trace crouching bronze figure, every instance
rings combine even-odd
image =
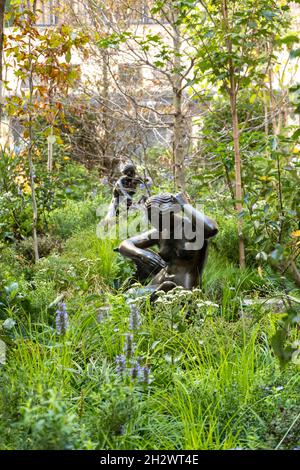
[[[209,239],[217,234],[218,230],[215,222],[190,205],[186,196],[182,193],[175,195],[164,193],[147,198],[145,205],[148,219],[153,228],[146,232],[123,241],[120,245],[118,251],[124,256],[132,260],[137,267],[136,279],[140,281],[150,280],[151,289],[152,293],[161,290],[168,291],[177,286],[181,286],[187,290],[201,285],[201,279],[207,255]],[[158,247],[158,252],[151,251],[151,247]]]

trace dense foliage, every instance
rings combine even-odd
[[[296,61],[299,54],[298,39],[290,30],[289,1],[231,1],[227,26],[220,8],[228,2],[214,1],[151,2],[153,22],[173,13],[172,30],[186,38],[191,33],[192,55],[189,49],[167,47],[160,35],[135,36],[137,50],[146,54],[154,48],[158,56],[150,67],[169,77],[178,96],[178,74],[184,74],[186,98],[199,114],[193,116],[193,133],[181,172],[175,138],[165,145],[135,146],[132,128],[139,134],[154,125],[148,115],[139,115],[146,99],[140,90],[142,105],[127,94],[132,114],[122,114],[116,101],[112,107],[106,94],[96,110],[99,97],[93,101],[80,81],[80,68],[70,66],[74,49],[88,59],[88,41],[102,54],[115,57],[120,47],[134,39],[121,12],[118,34],[114,30],[113,18],[108,17],[110,30],[87,35],[70,27],[35,29],[36,12],[26,9],[16,12],[21,2],[10,2],[16,11],[10,11],[7,21],[16,28],[11,38],[5,38],[9,56],[14,58],[14,71],[22,79],[29,79],[29,87],[20,94],[12,94],[3,107],[8,119],[20,119],[21,137],[13,146],[4,145],[0,153],[0,449],[300,449],[300,128],[294,118],[299,114],[300,85],[280,81],[276,90],[272,90],[278,50]],[[219,232],[210,244],[202,288],[186,291],[180,288],[161,295],[154,304],[143,294],[134,300],[127,292],[133,266],[115,251],[119,237],[97,237],[100,209],[110,203],[112,188],[110,177],[120,156],[120,148],[128,153],[138,166],[138,172],[150,174],[153,180],[152,192],[177,191],[182,177],[192,202],[202,204],[206,213],[218,222]],[[237,201],[237,156],[240,156],[242,200]],[[238,249],[242,228],[246,267],[241,269]],[[240,84],[233,102],[229,84],[231,71]],[[178,58],[192,61],[192,78]],[[165,111],[176,128],[178,114]],[[127,7],[138,14],[137,4],[128,0]],[[114,140],[107,146],[107,122]],[[45,49],[44,65],[35,59]],[[76,79],[83,87],[77,95]],[[105,165],[112,157],[114,165]]]

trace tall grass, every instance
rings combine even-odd
[[[204,277],[204,292],[199,294],[205,307],[195,307],[196,315],[186,318],[187,304],[157,307],[147,303],[140,307],[142,323],[140,330],[135,335],[136,351],[151,368],[151,383],[147,387],[125,381],[116,371],[115,357],[123,352],[124,336],[129,330],[129,302],[116,288],[115,279],[124,280],[123,262],[113,250],[118,241],[97,238],[93,227],[88,227],[68,239],[61,255],[51,255],[39,263],[27,281],[22,277],[22,290],[36,310],[34,315],[15,304],[5,312],[17,322],[10,331],[0,330],[1,337],[8,346],[7,362],[1,367],[0,424],[0,449],[76,449],[233,449],[293,448],[299,444],[298,401],[300,385],[299,372],[294,365],[281,371],[269,345],[278,319],[273,313],[260,310],[256,316],[253,307],[250,315],[239,316],[241,300],[249,295],[255,298],[258,289],[263,289],[263,281],[254,270],[247,270],[241,275],[235,265],[211,250]],[[50,303],[63,294],[70,317],[70,328],[65,337],[58,336],[55,327],[55,308]],[[109,312],[100,319],[99,312],[104,305],[109,305]],[[213,301],[219,306],[205,310],[206,300]]]

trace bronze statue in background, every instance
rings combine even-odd
[[[138,185],[144,185],[148,190],[148,185],[152,183],[150,178],[143,178],[136,174],[136,168],[133,163],[129,162],[124,165],[121,171],[122,175],[117,181],[114,186],[113,191],[113,197],[109,207],[108,212],[104,220],[107,221],[113,218],[119,216],[119,208],[121,203],[124,204],[127,210],[133,205],[133,198],[136,193]]]
[[[179,285],[186,289],[191,289],[200,285],[203,271],[207,255],[209,239],[217,234],[218,230],[216,223],[194,208],[189,203],[187,197],[180,193],[175,196],[168,192],[147,198],[145,205],[148,219],[153,228],[146,232],[123,241],[120,245],[118,251],[124,256],[130,258],[137,266],[136,278],[141,281],[151,280],[151,290],[154,294],[158,290],[168,291]],[[148,248],[158,246],[158,254]]]

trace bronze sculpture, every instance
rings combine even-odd
[[[145,204],[148,220],[154,228],[124,241],[120,245],[118,251],[124,256],[135,262],[137,268],[136,277],[139,281],[151,280],[150,289],[154,293],[159,290],[168,291],[177,286],[181,286],[186,289],[191,289],[200,285],[208,248],[208,240],[217,234],[218,230],[216,223],[189,204],[187,197],[180,193],[175,196],[168,192],[147,198]],[[158,254],[148,248],[158,246]]]
[[[136,174],[136,168],[134,164],[128,161],[123,167],[121,171],[122,175],[117,181],[114,186],[113,191],[113,197],[109,207],[108,212],[105,218],[105,222],[115,216],[118,217],[120,204],[123,203],[127,210],[132,206],[133,202],[133,198],[136,193],[138,185],[140,184],[144,185],[148,189],[147,185],[151,182],[150,178],[143,179],[143,178]]]

